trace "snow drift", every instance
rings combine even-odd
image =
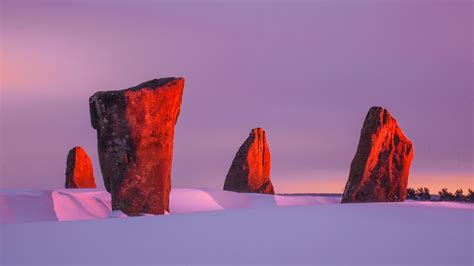
[[[174,189],[171,194],[171,215],[146,216],[115,219],[109,217],[122,217],[110,211],[110,197],[108,193],[98,190],[0,190],[1,240],[1,265],[190,265],[240,265],[244,264],[275,265],[279,264],[296,265],[473,265],[473,240],[474,204],[427,202],[340,204],[340,197],[328,196],[312,196],[245,194],[208,189]]]
[[[111,217],[111,198],[109,193],[103,190],[95,189],[70,189],[48,190],[17,189],[12,190],[2,189],[0,193],[0,223],[8,223],[50,221],[64,221],[83,220],[102,219]],[[339,197],[311,196],[265,195],[246,193],[239,193],[224,191],[216,189],[201,189],[177,188],[172,190],[170,197],[170,208],[171,214],[195,212],[201,212],[253,208],[293,206],[307,206],[341,202]]]

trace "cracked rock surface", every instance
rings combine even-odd
[[[410,166],[414,155],[414,151],[412,143],[403,133],[396,120],[392,116],[388,110],[381,107],[371,107],[366,117],[363,125],[357,150],[351,164],[349,176],[342,199],[342,203],[361,202],[389,202],[404,201],[406,197],[409,172]]]
[[[139,215],[144,213],[157,214],[163,214],[169,211],[169,196],[171,188],[171,175],[173,151],[174,128],[179,116],[184,86],[184,78],[163,78],[149,81],[125,90],[96,92],[90,99],[89,103],[92,127],[97,130],[98,149],[100,165],[106,189],[112,194],[112,210],[120,210],[129,215]]]
[[[227,174],[224,186],[224,190],[239,192],[249,192],[269,194],[274,194],[274,189],[270,177],[271,160],[270,153],[265,131],[261,128],[255,128],[250,132],[249,136],[242,145],[238,151]]]

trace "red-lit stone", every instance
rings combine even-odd
[[[256,128],[251,131],[249,136],[238,151],[227,174],[224,186],[224,190],[240,192],[251,192],[269,194],[274,194],[274,189],[270,177],[271,158],[265,131],[260,128]]]
[[[67,161],[66,171],[65,176],[66,174],[65,188],[96,188],[95,178],[94,177],[92,164],[91,160],[83,148],[76,146],[68,152]]]
[[[143,213],[162,214],[169,210],[169,196],[171,188],[171,175],[173,151],[174,128],[180,112],[184,82],[184,78],[164,78],[143,83],[135,87],[119,91],[96,92],[90,99],[90,108],[92,127],[97,130],[100,165],[106,188],[112,195],[112,210],[120,210],[129,215],[139,215]]]
[[[411,142],[403,133],[397,122],[386,109],[379,107],[371,107],[367,115],[362,129],[357,151],[351,165],[349,176],[342,199],[342,203],[361,202],[385,202],[404,201],[406,196],[410,165],[413,158],[414,152],[413,146]]]

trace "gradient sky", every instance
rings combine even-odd
[[[75,145],[83,146],[93,159],[98,186],[103,187],[97,156],[96,133],[90,125],[88,99],[95,91],[127,88],[154,78],[183,75],[186,82],[181,115],[176,128],[172,186],[183,187],[222,187],[227,171],[236,152],[253,127],[263,127],[267,132],[272,158],[272,179],[277,192],[342,192],[357,145],[361,126],[370,105],[388,107],[414,145],[415,152],[409,186],[428,186],[435,192],[442,188],[473,187],[473,54],[472,1],[278,1],[195,1],[191,2],[141,1],[7,1],[1,0],[1,164],[1,187],[63,187],[67,151]]]

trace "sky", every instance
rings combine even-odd
[[[388,108],[414,146],[415,152],[408,186],[427,186],[435,193],[444,186],[450,189],[474,187],[473,166],[473,2],[467,1],[271,1],[44,1],[2,0],[0,4],[1,168],[0,187],[59,188],[64,187],[67,150],[77,145],[84,147],[92,159],[98,186],[103,187],[97,155],[96,131],[90,125],[88,98],[96,91],[128,88],[150,79],[173,76],[186,78],[181,114],[176,128],[172,183],[176,187],[222,187],[234,155],[253,127],[262,127],[266,130],[272,158],[271,178],[277,193],[312,192],[342,192],[349,173],[349,167],[357,147],[361,126],[369,108],[374,105]]]

